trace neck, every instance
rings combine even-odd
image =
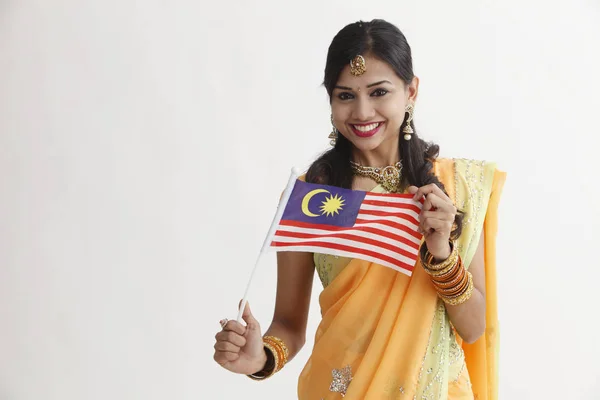
[[[392,143],[385,142],[375,149],[367,151],[362,151],[354,148],[353,153],[353,160],[363,166],[378,167],[383,167],[397,163],[400,159],[399,144],[398,140],[393,140]]]

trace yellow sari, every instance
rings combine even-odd
[[[434,165],[434,170],[458,208],[465,212],[463,232],[458,242],[458,248],[466,269],[470,265],[483,229],[485,234],[486,309],[486,331],[480,339],[471,345],[463,344],[452,328],[443,303],[439,300],[428,275],[418,264],[411,277],[391,269],[362,260],[315,254],[315,265],[325,288],[320,296],[322,319],[316,333],[313,351],[299,378],[298,387],[298,399],[304,400],[339,399],[343,397],[348,400],[392,399],[455,400],[460,399],[497,400],[497,332],[498,328],[496,298],[495,249],[495,238],[497,227],[497,209],[505,174],[496,170],[495,164],[461,159],[438,159]],[[379,185],[373,191],[384,192]]]

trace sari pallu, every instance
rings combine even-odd
[[[315,254],[316,267],[325,287],[319,298],[322,320],[316,331],[313,351],[299,378],[297,397],[301,400],[339,399],[343,397],[347,400],[382,399],[466,399],[497,400],[497,325],[495,258],[496,212],[505,174],[496,170],[495,164],[459,159],[438,159],[434,165],[434,171],[459,209],[465,212],[462,235],[458,241],[458,248],[466,269],[470,265],[483,229],[485,233],[486,300],[486,330],[481,339],[467,346],[454,332],[442,301],[438,297],[429,277],[418,262],[411,276],[363,260]],[[382,192],[381,186],[373,190]]]

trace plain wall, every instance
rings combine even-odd
[[[0,400],[209,399],[294,399],[298,375],[309,355],[319,316],[320,281],[315,281],[307,344],[298,357],[274,378],[260,383],[226,372],[212,360],[214,339],[221,317],[233,318],[292,166],[304,168],[328,146],[329,106],[321,84],[327,48],[338,29],[359,19],[383,18],[400,26],[412,46],[415,71],[422,81],[414,118],[420,135],[441,145],[442,156],[491,160],[509,174],[501,202],[498,244],[498,281],[501,328],[500,399],[597,399],[600,386],[598,311],[600,198],[595,167],[598,155],[600,5],[595,1],[545,2],[502,1],[418,2],[348,0],[288,2],[122,1],[7,1],[0,1]],[[266,330],[273,314],[276,274],[274,255],[269,256],[258,273],[249,298],[254,312]]]

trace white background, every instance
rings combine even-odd
[[[414,120],[422,136],[440,143],[443,156],[494,160],[509,174],[501,203],[498,266],[501,342],[500,399],[599,399],[600,388],[598,313],[600,202],[596,168],[600,129],[599,72],[600,6],[596,0],[560,2],[507,1],[419,2],[349,0],[286,2],[131,1],[20,1],[0,0],[0,400],[191,399],[295,399],[297,377],[309,354],[319,315],[317,299],[321,284],[316,280],[307,343],[300,355],[275,378],[261,384],[225,371],[212,361],[214,337],[222,317],[234,318],[253,264],[292,166],[306,167],[328,145],[329,111],[325,90],[320,86],[327,48],[335,33],[348,23],[379,17],[399,25],[412,45],[415,71],[422,81]],[[270,256],[258,273],[250,299],[255,315],[266,329],[272,315],[275,286],[275,256]]]

